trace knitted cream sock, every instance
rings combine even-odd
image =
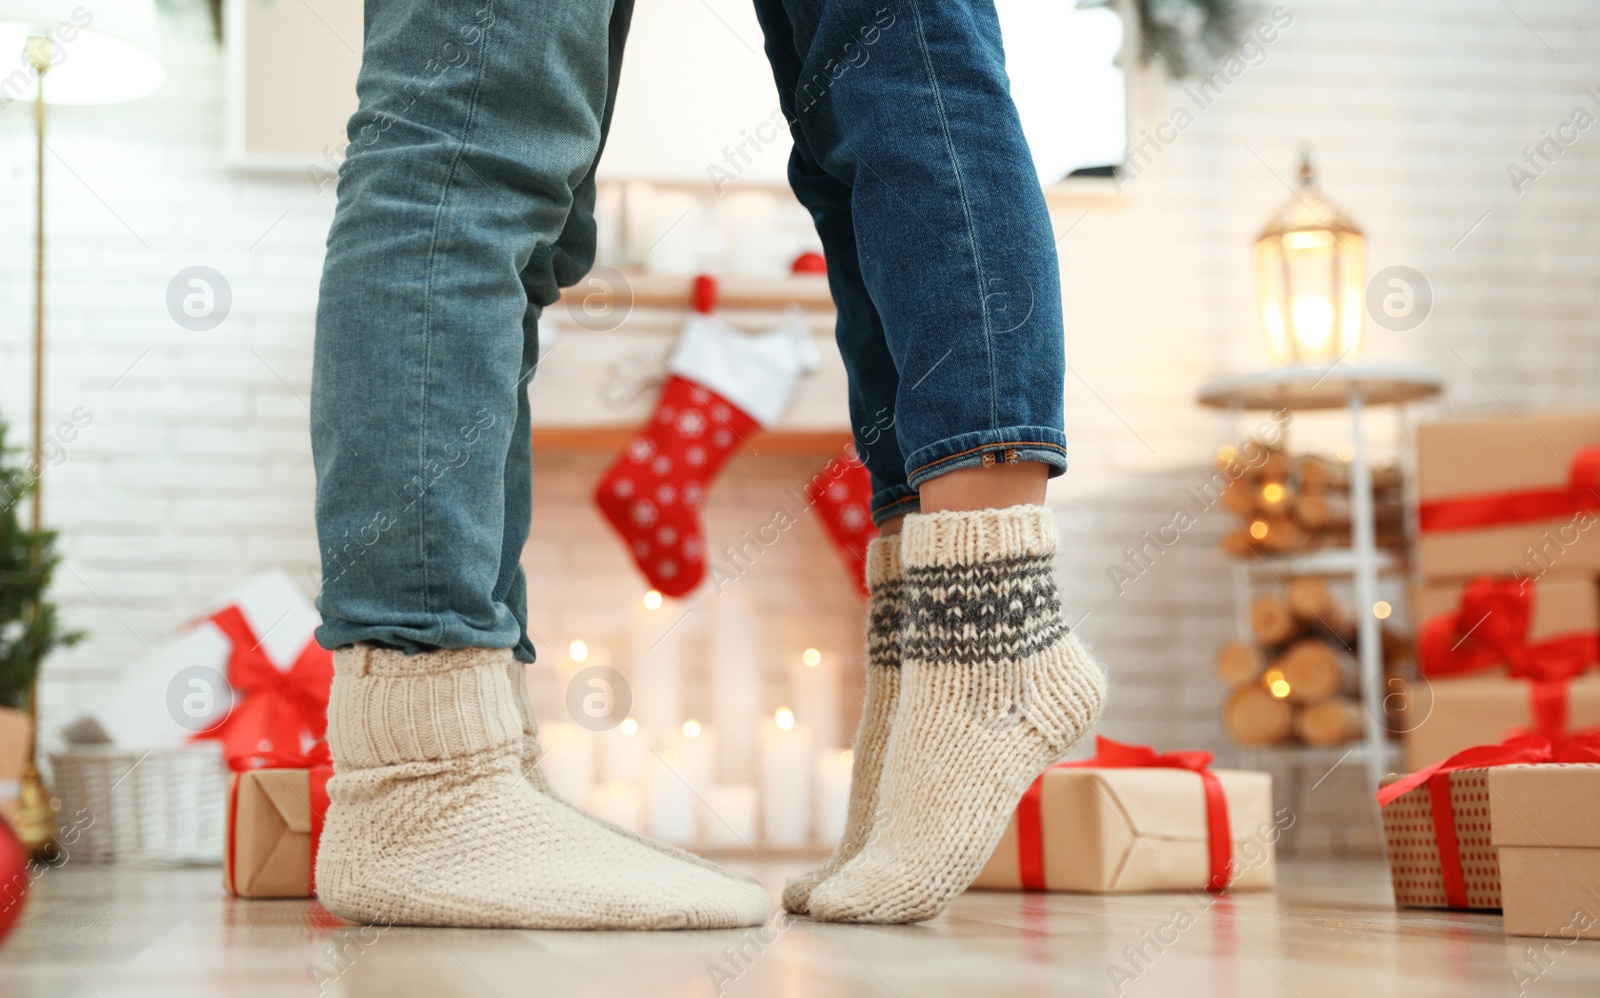
[[[524,664],[513,659],[508,664],[508,677],[513,689],[513,698],[522,728],[519,758],[521,772],[536,791],[574,811],[604,830],[650,848],[665,855],[746,883],[758,883],[754,878],[731,872],[693,853],[636,833],[591,814],[557,793],[539,766],[544,753],[540,743],[536,717],[527,693]]]
[[[853,764],[846,825],[842,839],[831,857],[822,865],[787,883],[783,894],[784,907],[792,913],[806,914],[810,892],[856,855],[869,839],[878,805],[879,781],[891,725],[899,699],[903,605],[899,535],[882,536],[870,542],[865,570],[870,596],[867,644],[866,694],[853,749]]]
[[[1050,562],[1058,544],[1054,518],[1043,506],[1017,506],[1006,509],[907,515],[902,534],[905,610],[900,705],[891,734],[879,790],[881,816],[862,852],[810,894],[810,915],[821,920],[899,923],[932,919],[971,883],[994,849],[1025,788],[1089,729],[1099,715],[1105,691],[1104,674],[1065,625]]]
[[[336,652],[328,731],[335,773],[328,785],[330,804],[317,857],[318,900],[334,914],[367,923],[537,929],[628,929],[732,927],[760,925],[769,914],[769,902],[762,889],[683,862],[598,827],[579,812],[536,791],[520,772],[521,727],[507,673],[508,650],[475,648],[413,655],[359,645]]]

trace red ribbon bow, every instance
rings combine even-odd
[[[1429,786],[1430,805],[1447,903],[1454,908],[1468,907],[1449,779],[1449,774],[1461,770],[1487,768],[1516,764],[1600,762],[1600,729],[1591,729],[1557,743],[1542,734],[1530,734],[1511,737],[1498,744],[1474,746],[1379,789],[1377,793],[1378,804],[1383,807],[1425,783]]]
[[[1049,768],[1173,768],[1190,770],[1200,777],[1205,794],[1209,864],[1208,891],[1220,892],[1228,886],[1232,847],[1231,831],[1224,788],[1209,767],[1214,755],[1205,751],[1181,751],[1157,753],[1152,747],[1122,743],[1097,735],[1095,756],[1088,759],[1059,763]],[[1017,810],[1020,881],[1025,890],[1045,890],[1041,803],[1044,777],[1042,773],[1025,792]]]
[[[1568,481],[1557,488],[1510,490],[1444,498],[1421,503],[1419,507],[1419,530],[1424,533],[1474,529],[1499,525],[1546,520],[1590,510],[1600,510],[1600,445],[1579,448],[1570,461]]]
[[[330,751],[326,741],[319,740],[305,752],[276,750],[257,756],[262,769],[304,769],[308,770],[309,792],[311,894],[315,897],[315,872],[319,845],[329,801],[326,787],[333,771]],[[227,844],[228,854],[227,867],[230,893],[237,894],[234,878],[236,869],[235,836],[230,833]],[[232,830],[237,828],[237,814],[240,776],[235,775],[230,792],[228,828]]]
[[[1425,621],[1418,643],[1419,669],[1424,675],[1436,678],[1470,674],[1504,663],[1512,677],[1530,680],[1530,701],[1535,730],[1557,742],[1566,732],[1568,712],[1568,684],[1600,657],[1600,647],[1595,632],[1563,635],[1533,644],[1526,638],[1533,614],[1534,582],[1481,576],[1466,585],[1455,613],[1442,614]]]
[[[277,750],[261,754],[257,758],[260,764],[259,768],[272,769],[332,769],[331,753],[328,744],[325,740],[319,740],[304,752],[292,750],[283,751]]]
[[[311,639],[288,670],[279,670],[261,648],[261,643],[239,607],[231,605],[206,618],[227,636],[232,646],[227,666],[227,683],[242,697],[219,724],[195,737],[220,740],[230,768],[236,771],[252,768],[263,754],[297,752],[304,734],[318,740],[325,734],[327,708],[333,672],[332,654]]]

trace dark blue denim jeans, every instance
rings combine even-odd
[[[1055,476],[1067,468],[1063,416],[1064,348],[1058,265],[1048,212],[1010,91],[993,0],[754,0],[794,147],[789,169],[792,188],[812,215],[827,258],[830,287],[838,309],[836,336],[849,375],[851,417],[858,450],[874,481],[873,515],[876,522],[916,509],[918,486],[950,470],[996,462],[1039,461]]]

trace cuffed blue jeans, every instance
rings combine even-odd
[[[1039,461],[1056,476],[1067,468],[1063,412],[1064,347],[1058,265],[1048,212],[1010,91],[993,0],[755,0],[783,110],[795,142],[788,173],[795,193],[812,214],[827,259],[830,287],[838,309],[836,336],[849,376],[851,417],[857,449],[873,480],[875,522],[916,510],[919,485],[947,471],[996,462]]]
[[[610,115],[633,0],[367,0],[363,62],[317,310],[311,424],[323,573],[318,640],[331,649],[363,640],[411,652],[475,646],[510,648],[532,662],[521,557],[531,518],[531,453],[526,384],[538,358],[537,315],[587,272],[595,253],[594,174]],[[876,521],[914,510],[920,483],[953,469],[995,462],[1036,461],[1064,471],[1062,332],[1057,268],[1048,216],[1008,90],[997,22],[989,1],[756,0],[794,142],[790,177],[825,246],[858,450],[873,477]]]

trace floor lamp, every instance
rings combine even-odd
[[[5,86],[0,91],[0,106],[31,99],[36,137],[36,212],[32,456],[35,475],[43,476],[45,327],[45,136],[45,104],[107,104],[133,100],[155,92],[166,80],[161,60],[157,17],[153,0],[118,0],[91,10],[79,0],[0,0],[0,58],[13,52],[20,60],[14,71],[3,69]],[[53,838],[53,809],[31,754],[21,786],[19,835],[28,849],[36,854]],[[31,530],[42,529],[42,481],[37,481],[31,496]],[[27,704],[37,746],[37,670]],[[26,81],[27,87],[18,87],[13,81]]]

